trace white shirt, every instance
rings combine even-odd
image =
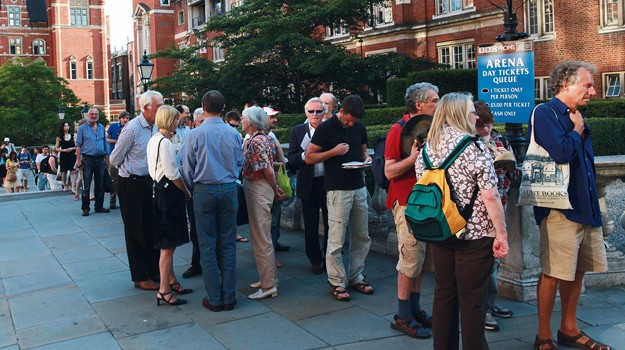
[[[163,136],[160,132],[151,137],[148,143],[147,148],[148,168],[150,176],[154,181],[160,181],[163,176],[166,176],[168,179],[173,180],[180,178],[181,176],[171,141]],[[160,153],[158,149],[159,141],[160,143]],[[157,162],[157,155],[158,157],[158,165]]]
[[[325,174],[323,162],[319,162],[321,163],[314,164],[314,177],[323,177]],[[311,140],[313,136],[316,129],[309,125],[308,123],[309,133],[310,138]],[[305,151],[302,156],[303,160],[305,157]]]

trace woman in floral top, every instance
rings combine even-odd
[[[484,335],[485,311],[485,298],[494,257],[502,258],[507,255],[508,249],[504,213],[497,187],[497,180],[491,157],[483,143],[478,141],[468,147],[451,166],[448,171],[452,189],[456,190],[453,196],[460,209],[468,204],[476,185],[480,190],[473,207],[474,211],[467,223],[466,230],[459,239],[453,238],[448,241],[431,245],[435,270],[436,283],[433,310],[434,349],[457,349],[459,338],[459,311],[462,328],[462,348],[467,349],[488,349]],[[434,165],[440,164],[465,135],[476,135],[475,124],[477,119],[471,95],[460,93],[451,93],[446,95],[439,101],[428,136],[427,154]],[[415,168],[417,179],[425,173],[421,153],[416,160]]]
[[[250,135],[250,139],[244,144],[243,184],[248,210],[250,229],[250,236],[255,260],[260,278],[259,282],[250,284],[254,288],[259,288],[256,292],[248,296],[249,299],[260,299],[277,296],[277,275],[274,261],[275,255],[270,232],[271,222],[271,209],[274,199],[283,200],[285,196],[278,186],[273,166],[273,159],[271,151],[271,140],[264,132],[268,127],[268,115],[259,107],[250,107],[243,111],[242,130]]]

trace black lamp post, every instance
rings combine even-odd
[[[65,112],[64,108],[63,107],[59,107],[58,111],[57,112],[57,113],[59,120],[64,120]]]
[[[149,82],[151,81],[152,71],[153,73],[154,64],[149,61],[149,58],[147,54],[147,50],[144,50],[144,55],[143,55],[141,63],[138,64],[139,71],[140,75],[140,79],[144,87],[144,90],[147,91],[148,89]]]
[[[87,102],[84,103],[84,108],[82,109],[81,114],[84,120],[88,118],[89,110],[89,106]]]
[[[505,32],[497,36],[496,40],[500,42],[505,42],[521,40],[526,38],[530,35],[524,32],[517,32],[516,29],[518,25],[518,20],[516,15],[513,11],[512,0],[507,0],[507,9],[504,9],[504,24]],[[522,132],[522,124],[518,123],[506,123],[505,128],[506,132],[506,136],[513,148],[518,162],[522,162],[523,159],[526,152],[527,145],[527,141]]]

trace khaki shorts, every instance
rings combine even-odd
[[[412,233],[411,233],[405,218],[405,212],[406,206],[397,205],[397,200],[393,206],[393,213],[397,231],[399,259],[396,268],[398,272],[410,278],[415,278],[419,276],[423,268],[426,252],[426,243],[424,242],[417,241]]]
[[[559,210],[551,210],[548,216],[540,223],[540,257],[542,273],[561,280],[574,281],[576,271],[585,272],[607,272],[607,261],[605,248],[603,242],[603,235],[601,227],[593,227],[569,221]]]

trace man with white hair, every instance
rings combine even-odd
[[[159,285],[154,282],[159,280],[159,250],[155,249],[153,243],[154,229],[152,191],[152,180],[149,175],[147,157],[147,145],[150,139],[158,130],[154,127],[156,113],[159,107],[163,105],[163,97],[158,91],[150,90],[140,96],[141,114],[127,123],[121,132],[115,148],[111,155],[111,163],[118,168],[119,179],[118,194],[123,222],[128,259],[131,275],[135,287],[144,290],[159,290]]]
[[[327,120],[328,119],[333,116],[334,112],[335,109],[338,103],[338,99],[331,93],[329,93],[325,92],[327,93],[322,93],[319,98],[326,104],[327,108],[327,110],[323,117],[323,121]]]
[[[193,119],[194,127],[197,127],[201,124],[205,117],[204,116],[204,112],[202,108],[198,108],[194,111],[193,115]]]
[[[108,213],[110,210],[103,207],[104,194],[103,184],[104,176],[104,172],[108,166],[108,158],[104,126],[98,122],[99,116],[99,110],[95,108],[90,108],[88,114],[88,122],[83,124],[78,130],[76,138],[76,167],[83,169],[82,213],[82,216],[88,216],[90,209],[90,189],[92,178],[94,178],[95,212]]]

